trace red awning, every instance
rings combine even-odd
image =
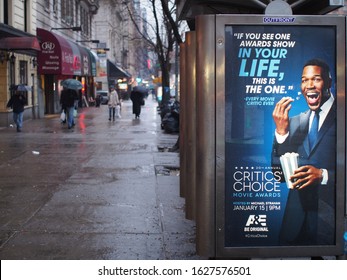
[[[31,50],[40,51],[40,45],[38,39],[35,37],[5,37],[7,38],[2,38],[0,41],[0,49],[7,50],[15,51],[16,50]]]
[[[41,50],[38,54],[38,67],[37,69],[39,74],[71,75],[76,75],[75,70],[79,69],[74,69],[75,65],[74,62],[77,55],[73,50],[69,42],[63,37],[53,33],[41,28],[37,28],[37,35],[40,41],[41,46]]]
[[[37,28],[37,35],[40,41],[41,50],[38,54],[38,73],[41,74],[67,75],[72,76],[91,76],[91,60],[87,49],[59,35],[44,29]]]

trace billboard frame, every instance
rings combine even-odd
[[[346,88],[345,83],[346,79],[345,70],[346,53],[345,36],[346,28],[345,17],[339,16],[272,16],[264,15],[260,16],[216,15],[216,31],[215,36],[216,58],[216,162],[218,157],[218,164],[216,167],[216,192],[216,224],[215,232],[216,236],[216,258],[234,257],[238,258],[261,257],[303,257],[341,255],[343,254],[343,243],[345,200],[345,194],[346,172],[345,166],[346,158],[345,154],[346,128],[346,103],[345,92]],[[225,141],[220,141],[225,139],[225,108],[226,76],[225,70],[226,60],[225,30],[226,26],[330,26],[335,28],[336,32],[336,93],[337,105],[336,166],[336,205],[335,209],[336,215],[336,224],[335,238],[336,242],[334,245],[298,246],[247,246],[225,247],[225,205],[226,201],[225,194],[226,189],[225,182],[225,160]]]

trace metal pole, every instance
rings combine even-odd
[[[186,109],[185,114],[186,127],[187,157],[187,167],[186,165],[187,174],[189,174],[186,179],[187,186],[185,190],[186,196],[186,219],[195,219],[196,197],[196,35],[195,31],[191,31],[186,33],[186,79],[186,86],[187,84],[186,93],[187,91],[186,100]]]
[[[178,51],[179,51],[178,47],[178,43],[176,41],[175,52],[175,96],[176,100],[179,100],[178,91],[178,74],[179,76],[178,69],[178,61],[179,63],[178,56]]]
[[[181,43],[180,46],[180,117],[179,115],[180,121],[179,140],[180,162],[180,196],[185,197],[185,191],[187,187],[186,177],[188,176],[187,171],[187,158],[186,123],[186,106],[187,108],[186,99],[187,94],[186,87],[186,56],[185,43]]]
[[[197,218],[196,216],[197,236],[197,254],[214,258],[216,247],[216,229],[215,225],[216,217],[216,205],[215,201],[216,195],[216,156],[215,152],[216,144],[216,76],[215,67],[216,63],[215,58],[216,47],[215,40],[215,15],[198,16],[196,20],[197,61],[196,66],[197,72],[196,76],[197,92],[197,104],[196,117],[197,121],[196,125],[197,129],[196,156],[196,165],[197,175],[196,183],[197,187],[196,198]]]

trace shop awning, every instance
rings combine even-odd
[[[66,39],[61,36],[52,33],[44,29],[37,28],[37,35],[40,41],[41,50],[38,54],[38,67],[37,69],[39,74],[71,75],[75,75],[74,61],[79,54],[74,53],[69,43]]]
[[[7,38],[2,38],[0,41],[0,49],[5,50],[13,51],[20,50],[29,50],[40,51],[40,45],[38,39],[35,37],[5,37]]]
[[[41,74],[69,75],[80,76],[92,76],[92,60],[89,50],[65,38],[64,37],[41,28],[37,28],[37,35],[40,41],[41,50],[38,54],[38,73]]]
[[[40,51],[40,45],[38,40],[35,36],[31,34],[17,29],[11,26],[7,25],[3,23],[0,23],[0,50],[12,51],[33,56],[36,56],[38,51]]]
[[[131,77],[132,76],[120,67],[115,64],[109,60],[107,60],[107,68],[108,78],[111,79],[128,78],[129,78]]]
[[[99,62],[99,59],[96,53],[92,51],[90,51],[88,50],[90,55],[91,61],[91,75],[95,77],[96,76],[98,76],[97,70]]]
[[[93,64],[93,58],[91,53],[89,49],[85,48],[86,47],[79,46],[80,51],[81,55],[82,67],[82,76],[96,76],[96,74],[93,75],[93,71],[92,72]],[[94,71],[95,73],[96,71],[96,70]],[[94,64],[95,66],[95,63]]]

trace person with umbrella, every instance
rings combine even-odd
[[[15,123],[17,128],[17,132],[21,132],[23,124],[23,119],[24,107],[27,102],[27,100],[24,94],[23,90],[25,88],[19,87],[22,85],[18,85],[15,89],[15,94],[13,94],[7,104],[7,107],[13,109],[13,119]]]
[[[141,108],[144,104],[144,97],[146,93],[146,89],[142,88],[144,87],[135,86],[131,93],[130,98],[133,104],[133,114],[135,114],[135,119],[140,118]]]
[[[63,86],[63,91],[62,89],[60,101],[62,108],[65,112],[67,116],[68,126],[69,130],[70,129],[75,125],[74,120],[75,101],[78,100],[78,96],[77,91],[81,89],[82,89],[83,86],[81,82],[75,79],[66,79],[61,82],[61,86]]]
[[[76,91],[82,89],[83,86],[81,82],[75,79],[66,79],[61,82],[61,86],[65,87],[63,88],[71,89]]]
[[[71,129],[74,125],[74,114],[75,104],[75,100],[78,100],[78,96],[76,90],[64,87],[61,93],[60,101],[62,108],[62,110],[64,110],[67,116],[68,128],[69,129]]]

